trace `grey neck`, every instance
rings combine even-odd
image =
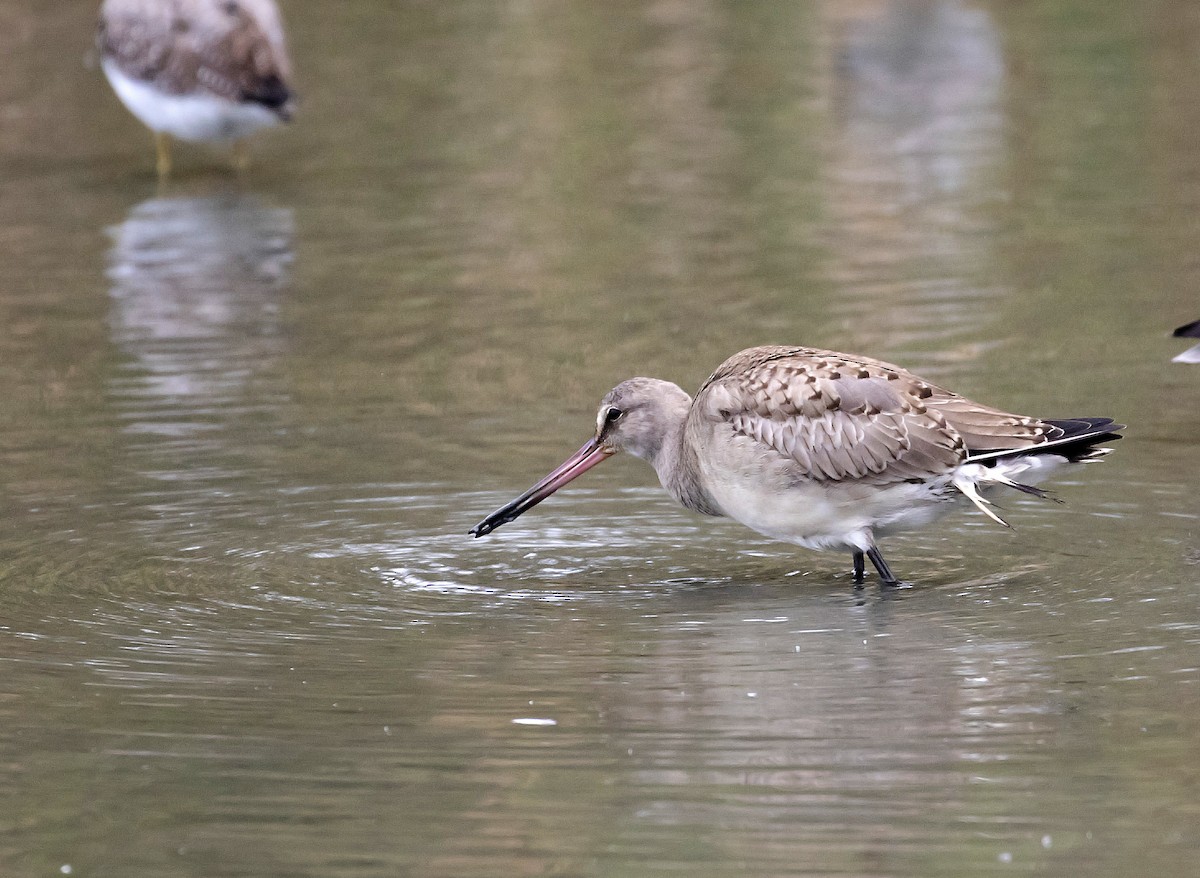
[[[723,516],[722,511],[701,484],[699,463],[694,448],[686,439],[687,414],[675,420],[663,436],[662,443],[649,461],[654,467],[664,488],[683,506],[692,511],[711,516]]]

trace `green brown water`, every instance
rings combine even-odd
[[[204,149],[181,150],[176,180],[156,186],[148,138],[87,64],[92,5],[20,0],[0,9],[0,866],[3,876],[736,876],[1193,875],[1200,847],[1200,367],[1175,366],[1171,327],[1200,317],[1200,8],[1184,0],[999,2],[284,3],[304,102],[293,126],[258,140],[254,170],[240,181]],[[557,463],[589,433],[600,395],[629,374],[659,375],[693,389],[728,353],[759,343],[805,343],[885,357],[995,406],[1049,416],[1110,415],[1131,425],[1109,460],[1056,483],[1065,507],[1023,498],[1006,502],[1012,533],[967,513],[884,546],[893,567],[919,587],[891,595],[850,588],[847,557],[799,551],[675,509],[640,461],[614,460],[494,536],[471,541],[467,528]]]

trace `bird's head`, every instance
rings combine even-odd
[[[623,381],[607,393],[598,408],[595,441],[598,446],[617,451],[626,451],[653,464],[661,451],[665,439],[684,419],[691,404],[690,396],[674,383],[658,379],[639,377]]]
[[[513,520],[577,477],[619,451],[626,451],[655,464],[668,434],[682,423],[690,405],[690,397],[675,384],[657,379],[634,378],[622,382],[606,394],[599,407],[595,434],[579,450],[519,497],[493,512],[469,532],[478,538]]]

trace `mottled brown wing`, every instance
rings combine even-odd
[[[258,7],[253,0],[205,0],[198,2],[139,0],[109,0],[102,9],[97,41],[102,55],[115,61],[128,76],[152,83],[169,94],[205,92],[234,101],[259,103],[278,109],[288,102],[288,62],[276,16],[268,21],[266,30],[252,11]]]
[[[930,411],[937,411],[962,438],[968,451],[973,454],[987,451],[1015,449],[1042,444],[1060,434],[1061,430],[1037,418],[1017,415],[981,405],[961,396],[936,388],[934,395],[925,402]]]
[[[803,476],[822,481],[868,480],[886,482],[930,478],[950,471],[967,457],[962,436],[938,412],[924,403],[940,390],[891,364],[808,348],[758,348],[740,353],[718,369],[697,395],[707,417],[728,423],[734,432],[750,438],[795,463]]]

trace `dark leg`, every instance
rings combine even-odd
[[[877,570],[881,580],[882,585],[890,587],[900,585],[900,581],[895,576],[877,548],[873,547],[867,550],[866,554]]]
[[[864,555],[862,551],[855,550],[853,553],[853,580],[856,585],[860,585],[864,582],[865,576],[865,572]]]

